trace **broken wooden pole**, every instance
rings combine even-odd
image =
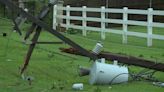
[[[162,63],[158,63],[154,61],[144,59],[132,56],[127,56],[118,54],[114,54],[110,52],[102,52],[97,56],[100,58],[106,58],[104,59],[112,61],[117,60],[121,63],[127,64],[130,65],[138,66],[151,69],[164,72],[164,64]],[[81,53],[77,50],[73,48],[69,48],[65,49],[66,48],[60,48],[61,51],[64,52],[68,53],[73,54],[84,56],[86,56],[86,55]]]

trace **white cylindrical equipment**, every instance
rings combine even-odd
[[[92,51],[93,53],[98,54],[100,53],[103,47],[101,43],[97,43],[93,50]]]
[[[95,62],[92,67],[90,73],[90,81],[89,79],[90,84],[114,84],[118,83],[127,82],[128,80],[128,68],[124,66],[120,66],[111,64],[107,64],[98,62]]]
[[[77,84],[73,84],[72,88],[75,90],[83,90],[83,83],[75,83]]]

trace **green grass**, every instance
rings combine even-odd
[[[18,69],[22,66],[28,47],[28,45],[21,43],[22,39],[18,34],[12,32],[12,24],[10,21],[0,19],[0,32],[5,31],[3,32],[8,32],[9,36],[6,38],[0,36],[0,92],[75,92],[71,88],[72,84],[80,82],[84,84],[84,90],[80,92],[99,92],[95,89],[99,89],[103,92],[120,92],[118,91],[127,92],[164,92],[164,88],[153,86],[151,82],[139,81],[134,81],[123,84],[102,86],[100,85],[89,85],[88,81],[89,77],[88,76],[84,77],[79,77],[77,73],[77,68],[79,65],[89,67],[92,65],[92,62],[89,62],[89,58],[73,55],[62,53],[57,49],[60,47],[70,47],[66,44],[58,45],[60,44],[52,45],[37,45],[37,47],[41,47],[56,52],[53,57],[50,53],[36,48],[33,54],[29,65],[25,74],[29,75],[34,77],[34,80],[30,86],[27,81],[21,79],[20,74],[20,70]],[[152,42],[157,43],[151,47],[146,47],[146,40],[134,37],[129,37],[128,44],[126,45],[122,44],[121,35],[107,34],[107,39],[103,41],[104,45],[104,51],[109,51],[115,53],[123,53],[127,55],[137,56],[143,55],[143,58],[153,60],[164,63],[164,41],[156,40]],[[64,34],[66,36],[82,46],[83,47],[89,50],[93,48],[97,41],[101,40],[100,38],[100,34],[95,32],[91,32],[85,37],[81,36],[81,34],[72,35]],[[45,41],[49,40],[56,41],[61,41],[53,36],[43,31],[39,40]],[[157,72],[155,75],[156,78],[164,82],[164,72]],[[143,69],[143,68],[133,66],[129,66],[130,70],[137,72]],[[131,27],[131,29],[137,30],[143,30],[139,27]],[[26,30],[30,25],[26,25],[21,29]],[[164,29],[159,29],[158,32],[160,32]]]

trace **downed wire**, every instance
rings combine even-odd
[[[52,54],[56,54],[64,56],[64,57],[68,57],[74,59],[78,59],[67,55],[66,55],[56,52],[55,52],[51,50],[49,50],[45,48],[39,47],[41,46],[36,46],[36,49],[38,49],[42,50],[46,52],[48,52]]]
[[[74,59],[78,59],[77,58],[67,55],[62,54],[51,50],[49,50],[45,48],[38,46],[36,46],[36,49],[40,49],[40,50],[53,54],[63,55],[62,56]],[[10,35],[10,39],[7,40],[10,41],[8,40],[13,41],[21,44],[28,45],[24,43],[23,42],[19,41],[16,40],[11,38],[11,37]],[[7,49],[9,45],[9,42],[6,47]],[[6,53],[8,52],[6,51],[5,51]],[[11,31],[11,33],[12,33],[12,32]]]
[[[131,82],[132,81],[136,81],[134,80],[140,81],[141,79],[146,80],[150,82],[158,82],[160,81],[154,78],[153,79],[151,75],[151,77],[149,76],[144,77],[144,75],[145,74],[141,75],[130,73],[122,73],[117,75],[109,82],[110,86],[114,80],[120,76],[125,74],[130,75],[128,76],[132,78]]]

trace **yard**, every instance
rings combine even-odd
[[[22,38],[16,33],[12,32],[12,22],[9,20],[0,18],[0,32],[7,32],[9,36],[5,37],[0,36],[0,92],[74,92],[71,87],[75,83],[84,83],[84,90],[80,92],[120,92],[118,91],[127,92],[163,92],[164,90],[162,87],[154,86],[152,82],[142,81],[131,81],[127,83],[115,85],[89,85],[88,81],[89,77],[88,76],[84,77],[79,77],[77,72],[78,66],[90,67],[93,62],[89,62],[89,58],[84,57],[75,55],[71,55],[60,52],[58,48],[63,47],[70,47],[66,44],[46,45],[37,45],[31,58],[30,63],[27,70],[25,75],[34,77],[34,80],[30,86],[28,81],[22,80],[20,73],[20,68],[23,63],[28,47],[29,46],[22,43]],[[103,51],[109,51],[115,53],[120,53],[134,56],[138,57],[142,56],[142,58],[153,60],[159,62],[164,62],[164,41],[153,40],[153,47],[146,47],[146,39],[139,38],[133,37],[129,37],[127,45],[121,43],[122,41],[120,35],[107,34],[106,38],[107,39],[103,41],[104,45]],[[87,38],[78,33],[73,35],[63,33],[63,34],[83,47],[90,50],[95,46],[96,42],[100,40],[100,34],[95,32],[91,32],[87,34]],[[46,41],[50,40],[55,41],[60,41],[60,40],[46,32],[42,32],[40,40],[42,41]],[[154,76],[159,80],[164,81],[164,72],[156,72]],[[144,69],[142,68],[133,66],[129,66],[130,70],[136,73]],[[133,26],[129,29],[136,31],[140,31],[144,32],[143,27],[137,27]],[[155,28],[155,33],[160,34],[164,34],[164,29]],[[29,26],[28,24],[24,26],[23,25],[22,29],[25,33]],[[53,53],[48,52],[52,51]]]

